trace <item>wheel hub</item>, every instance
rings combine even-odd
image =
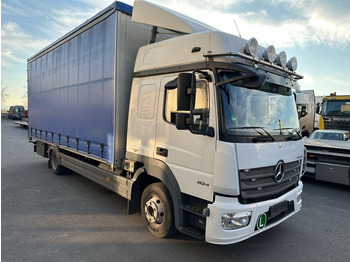
[[[154,196],[153,196],[146,202],[145,207],[145,214],[148,221],[152,223],[160,224],[163,222],[164,212],[164,207],[162,202],[158,197]]]

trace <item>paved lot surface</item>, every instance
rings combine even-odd
[[[11,120],[2,117],[1,136],[1,185],[2,261],[147,261],[295,261],[350,261],[350,187],[321,183],[308,179],[304,179],[303,208],[298,214],[276,227],[252,238],[237,244],[225,246],[217,246],[195,240],[179,233],[168,239],[159,239],[148,233],[139,215],[126,216],[126,200],[96,184],[74,173],[56,177],[47,167],[47,160],[33,153],[33,145],[28,142],[26,129],[15,126]]]

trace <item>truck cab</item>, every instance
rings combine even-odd
[[[175,204],[175,225],[185,231],[203,230],[205,241],[218,244],[234,243],[259,233],[281,222],[300,210],[302,186],[301,180],[304,157],[304,147],[301,137],[293,93],[293,89],[298,88],[297,80],[303,77],[295,73],[297,59],[293,58],[287,63],[284,51],[277,56],[273,46],[266,48],[258,46],[257,40],[253,38],[247,41],[241,38],[218,31],[208,31],[185,35],[149,45],[140,48],[136,59],[130,100],[126,154],[127,158],[140,163],[153,162],[153,166],[162,166],[170,172],[165,176],[174,177],[181,193],[179,206],[186,207],[178,212]],[[191,214],[187,222],[180,221],[177,217],[184,210]],[[157,226],[157,219],[151,218],[148,223],[151,233]],[[154,203],[152,214],[163,208]],[[198,212],[187,211],[187,206],[195,206]],[[146,203],[145,209],[146,217],[148,208]]]
[[[346,130],[350,131],[350,95],[338,95],[334,92],[327,96],[322,99],[322,103],[317,105],[316,113],[320,114],[319,129],[339,129]]]

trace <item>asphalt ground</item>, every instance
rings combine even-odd
[[[14,125],[14,121],[1,117],[1,128],[1,256],[1,261],[154,261],[330,261],[350,261],[350,187],[304,179],[303,206],[300,212],[278,226],[240,243],[223,246],[214,245],[199,241],[178,233],[169,238],[162,239],[152,236],[144,225],[139,214],[128,216],[126,212],[126,200],[114,193],[75,173],[70,173],[56,177],[48,167],[47,160],[33,153],[33,144],[28,143],[27,130]]]

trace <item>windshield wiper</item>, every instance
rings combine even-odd
[[[284,128],[273,129],[276,130],[286,130],[289,134],[291,136],[286,137],[287,140],[292,140],[295,136],[295,134],[301,139],[302,137],[296,128],[290,127],[286,127]],[[290,131],[291,128],[293,131]],[[293,130],[295,133],[294,135]]]
[[[240,127],[228,128],[231,129],[252,129],[256,131],[256,132],[262,136],[263,136],[265,135],[257,130],[258,129],[259,129],[263,130],[268,137],[273,141],[275,141],[275,140],[271,134],[266,131],[264,127],[254,126],[251,126],[247,127]]]

